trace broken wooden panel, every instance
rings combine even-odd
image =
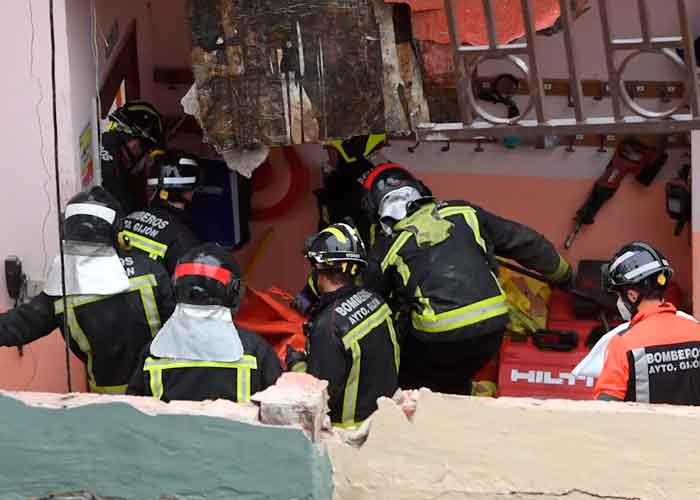
[[[241,150],[256,144],[271,145],[310,142],[386,130],[381,35],[371,0],[309,0],[298,2],[278,2],[274,0],[192,0],[193,65],[203,128],[207,139],[220,151]]]

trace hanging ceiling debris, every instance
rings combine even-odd
[[[386,132],[393,135],[407,135],[414,131],[416,124],[429,121],[442,113],[436,108],[445,106],[444,100],[425,94],[449,87],[454,72],[442,0],[308,0],[300,2],[229,0],[191,0],[191,22],[193,41],[193,69],[195,86],[183,104],[200,122],[207,142],[212,144],[232,168],[248,175],[265,159],[269,146],[310,143],[368,133]],[[485,22],[480,0],[456,0],[462,37],[466,43],[483,44],[486,37]],[[495,0],[500,42],[508,42],[524,35],[519,0]],[[536,4],[537,29],[552,28],[559,16],[558,0],[544,0]],[[574,0],[577,12],[584,12],[587,1]]]

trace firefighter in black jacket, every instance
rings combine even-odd
[[[197,161],[191,156],[178,152],[170,151],[157,157],[148,181],[148,187],[152,192],[150,208],[129,214],[122,222],[123,229],[121,233],[122,239],[126,246],[144,252],[153,259],[162,259],[167,270],[172,274],[179,258],[186,252],[201,243],[194,232],[188,208],[198,181],[199,169]]]
[[[110,114],[108,129],[101,137],[101,166],[103,187],[117,199],[126,213],[130,212],[142,207],[145,200],[139,199],[141,194],[135,189],[134,180],[143,170],[150,158],[149,152],[162,149],[165,138],[165,132],[161,116],[151,104],[145,102],[131,101],[120,107]]]
[[[70,337],[70,347],[74,354],[86,364],[89,386],[93,392],[112,393],[124,393],[143,348],[155,335],[174,308],[174,297],[170,279],[162,265],[140,254],[124,252],[116,247],[115,222],[121,209],[115,199],[99,186],[71,198],[66,207],[63,229],[65,257],[66,301],[64,307],[60,257],[56,257],[50,270],[44,292],[27,303],[0,315],[0,346],[16,346],[26,344],[49,334],[57,328],[63,329],[65,305],[68,311],[66,321]]]
[[[365,280],[367,286],[392,299],[390,303],[400,314],[400,329],[406,336],[402,351],[400,382],[401,388],[417,388],[423,386],[445,393],[469,394],[471,390],[471,377],[498,352],[508,319],[508,308],[505,295],[496,278],[497,268],[494,255],[516,260],[522,265],[540,272],[554,285],[565,286],[571,282],[572,273],[569,264],[542,235],[521,224],[498,217],[478,207],[462,201],[440,202],[421,194],[419,181],[405,169],[390,165],[376,168],[366,180],[367,206],[376,216],[384,232],[392,236],[392,245],[374,248]]]
[[[330,417],[334,425],[345,427],[357,426],[375,411],[377,398],[383,396],[390,397],[398,390],[399,346],[390,308],[380,296],[355,285],[355,276],[366,266],[364,246],[356,230],[347,224],[339,223],[322,230],[311,242],[305,252],[311,264],[313,278],[321,295],[305,328],[308,337],[306,354],[287,349],[287,367],[294,371],[304,371],[328,382]]]
[[[249,401],[251,395],[274,384],[282,371],[279,359],[270,345],[256,334],[235,327],[232,318],[239,306],[243,292],[238,265],[224,249],[214,244],[205,244],[192,249],[181,258],[175,270],[174,279],[177,304],[175,311],[152,342],[143,352],[140,367],[134,374],[127,393],[135,395],[150,395],[162,401],[181,400],[205,400],[226,399],[239,402]]]

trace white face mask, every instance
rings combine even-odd
[[[628,307],[623,300],[622,297],[618,297],[617,303],[617,307],[621,317],[626,321],[630,321],[632,318],[632,314]]]

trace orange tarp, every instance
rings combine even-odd
[[[419,40],[446,44],[450,42],[443,0],[384,0],[388,3],[406,3],[411,6],[412,14],[412,25],[414,37]],[[485,17],[481,0],[455,0],[455,8],[462,42],[474,45],[488,45],[488,39],[485,27]],[[499,43],[507,43],[523,36],[525,32],[520,0],[493,0],[494,10]],[[536,29],[541,30],[552,26],[560,16],[559,0],[536,0],[533,4],[536,22]],[[578,0],[576,5],[577,10],[582,9],[585,2]]]

